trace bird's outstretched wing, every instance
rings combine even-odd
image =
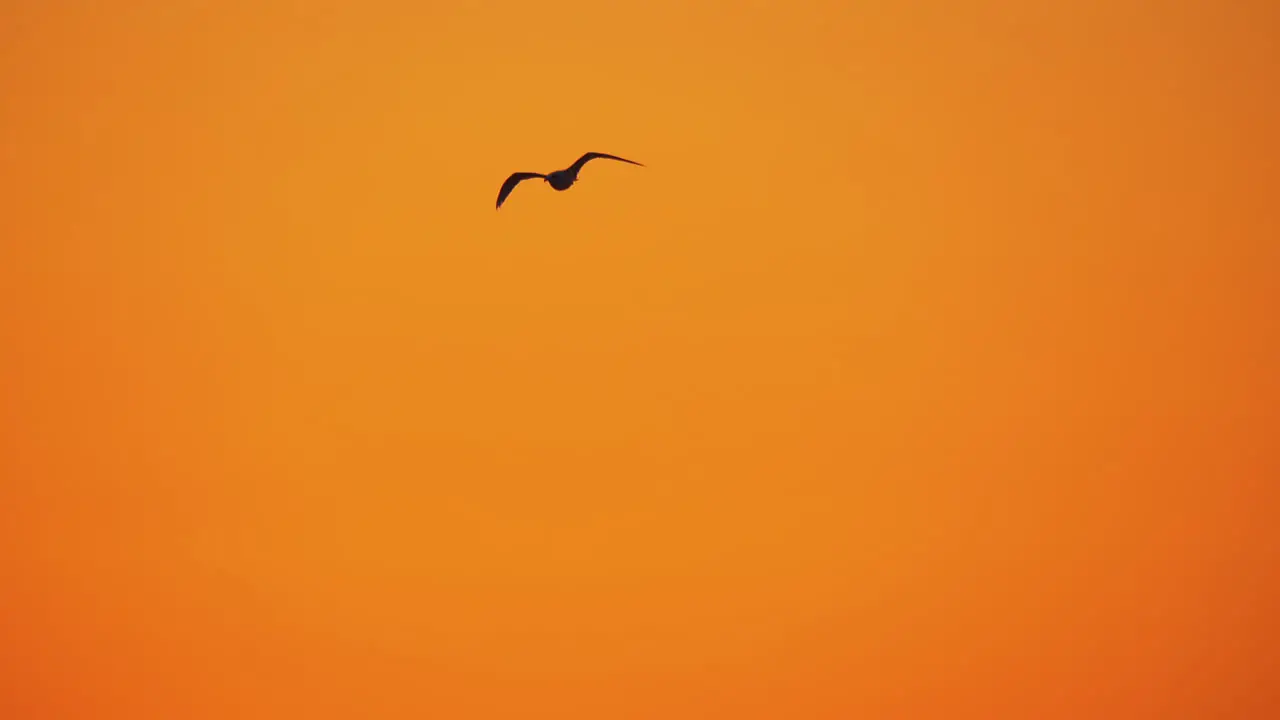
[[[520,182],[527,179],[538,178],[545,178],[543,174],[528,172],[516,172],[509,176],[503,184],[498,195],[495,208],[500,208],[507,197]]]
[[[603,153],[589,152],[583,155],[573,164],[572,168],[575,173],[579,171],[589,161],[593,159],[608,159],[615,160],[644,167],[641,163],[616,156]]]

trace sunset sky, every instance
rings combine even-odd
[[[1280,5],[1266,0],[732,0],[342,0],[0,0],[0,718],[7,720],[511,720],[861,720],[1257,720],[1280,715],[1280,93]],[[496,212],[494,198],[508,173],[563,168],[587,150],[618,154],[646,165],[592,162],[568,193],[527,182]]]

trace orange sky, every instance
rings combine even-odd
[[[0,559],[0,717],[17,719],[584,718],[1260,719],[1277,712],[1280,466],[1271,444],[1280,421],[1277,8],[1264,0],[1079,1],[687,0],[252,2],[9,0],[0,7]],[[508,172],[561,168],[589,149],[647,164],[592,163],[566,194],[529,182],[495,213],[494,196]]]

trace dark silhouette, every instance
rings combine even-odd
[[[533,178],[541,178],[557,191],[563,191],[569,189],[577,180],[578,173],[588,161],[599,158],[616,160],[644,167],[641,163],[604,153],[588,152],[582,156],[568,168],[546,174],[526,172],[516,172],[509,176],[503,184],[497,197],[496,208],[500,208],[507,197],[521,181]]]

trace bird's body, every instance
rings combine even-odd
[[[545,174],[528,172],[516,172],[509,176],[501,187],[496,203],[496,208],[500,208],[507,197],[521,181],[534,178],[541,178],[556,191],[565,191],[574,185],[583,166],[590,160],[599,158],[615,160],[644,167],[641,163],[615,156],[602,153],[588,152],[582,156],[570,167]]]
[[[554,189],[558,191],[563,191],[569,189],[577,180],[577,173],[569,169],[552,172],[546,176],[546,182]]]

